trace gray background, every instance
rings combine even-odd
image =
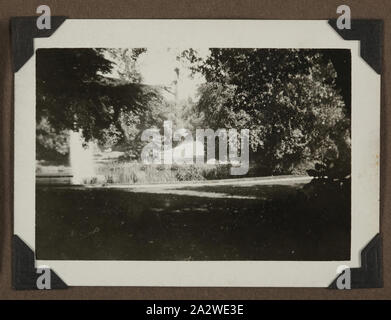
[[[388,213],[391,207],[391,197],[387,197],[391,192],[391,183],[386,181],[386,177],[391,175],[391,166],[385,164],[391,148],[390,126],[391,122],[391,109],[388,105],[391,93],[384,90],[390,82],[389,62],[391,55],[391,2],[387,0],[375,0],[345,1],[324,0],[317,2],[310,0],[183,0],[179,1],[169,0],[113,0],[109,2],[104,0],[70,0],[66,1],[2,0],[0,4],[0,110],[1,136],[0,143],[1,151],[0,169],[1,173],[0,192],[0,299],[361,299],[391,299],[391,256],[387,254],[391,248],[391,219]],[[13,183],[13,77],[11,65],[11,50],[9,26],[9,18],[13,16],[35,16],[36,8],[43,3],[49,5],[53,15],[64,15],[71,18],[190,18],[227,19],[231,18],[250,19],[327,19],[337,17],[336,8],[343,3],[349,5],[354,19],[365,18],[384,19],[384,55],[382,81],[382,102],[381,137],[382,141],[381,152],[381,226],[383,245],[384,288],[346,291],[336,291],[324,289],[300,288],[190,288],[115,287],[73,287],[66,290],[40,291],[14,291],[11,286],[11,254]]]

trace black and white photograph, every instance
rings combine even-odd
[[[36,268],[47,265],[67,286],[159,286],[328,287],[344,268],[360,268],[362,251],[379,234],[379,163],[380,75],[372,61],[360,51],[360,41],[346,40],[326,21],[222,20],[102,20],[65,19],[50,36],[35,38],[33,55],[21,64],[15,75],[15,205],[14,236],[33,254]]]
[[[36,54],[36,253],[38,259],[57,260],[350,260],[351,74],[351,52],[345,49],[173,48],[57,48],[38,50]]]

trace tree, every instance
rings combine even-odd
[[[113,61],[116,65],[116,72],[119,78],[134,83],[142,83],[142,75],[138,72],[137,63],[138,59],[141,55],[147,51],[145,48],[136,48],[132,49],[126,48],[120,48],[118,49],[106,49],[105,54],[109,60]]]
[[[337,74],[332,63],[321,50],[267,49],[210,49],[210,56],[202,62],[196,59],[194,69],[204,74],[207,82],[200,89],[200,97],[197,109],[204,114],[206,125],[214,128],[250,128],[250,141],[253,159],[262,167],[265,174],[288,173],[304,162],[314,160],[323,163],[327,157],[345,159],[350,157],[350,124],[343,96],[336,86]],[[340,55],[346,58],[348,51],[341,51]],[[343,172],[350,171],[350,167],[345,164]]]
[[[106,57],[116,53],[114,48],[108,52],[102,49],[39,49],[36,56],[36,81],[37,97],[36,106],[37,124],[44,122],[47,130],[41,130],[41,139],[36,141],[39,145],[44,139],[44,133],[49,131],[53,134],[63,135],[64,131],[70,130],[81,131],[86,142],[94,139],[105,145],[112,145],[124,139],[128,129],[125,124],[126,113],[137,113],[161,102],[162,98],[157,88],[141,84],[139,75],[135,69],[130,68],[125,70],[120,80],[108,77],[116,63]],[[144,51],[140,49],[134,49],[134,51],[118,52],[115,60],[122,55],[134,60]],[[63,150],[63,146],[51,144],[59,152]]]

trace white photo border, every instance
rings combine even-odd
[[[36,260],[36,266],[47,265],[69,286],[162,286],[243,287],[327,287],[337,277],[337,268],[341,265],[360,267],[360,252],[379,231],[379,199],[380,115],[381,77],[360,56],[360,42],[343,40],[325,20],[116,20],[104,19],[100,20],[68,19],[48,38],[34,38],[34,50],[41,48],[105,48],[176,47],[180,48],[201,47],[252,48],[283,48],[350,49],[352,57],[352,156],[351,261],[61,261]],[[35,67],[35,55],[15,74],[14,163],[14,231],[31,249],[35,251]]]

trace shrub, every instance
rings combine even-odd
[[[176,165],[178,164],[168,165],[159,164],[153,165],[147,165],[138,163],[120,162],[110,162],[100,163],[97,168],[97,174],[105,177],[105,182],[111,184],[130,184],[165,183],[181,181],[196,181],[231,178],[230,171],[230,165],[226,164],[216,164],[212,165],[208,164],[192,164]]]

